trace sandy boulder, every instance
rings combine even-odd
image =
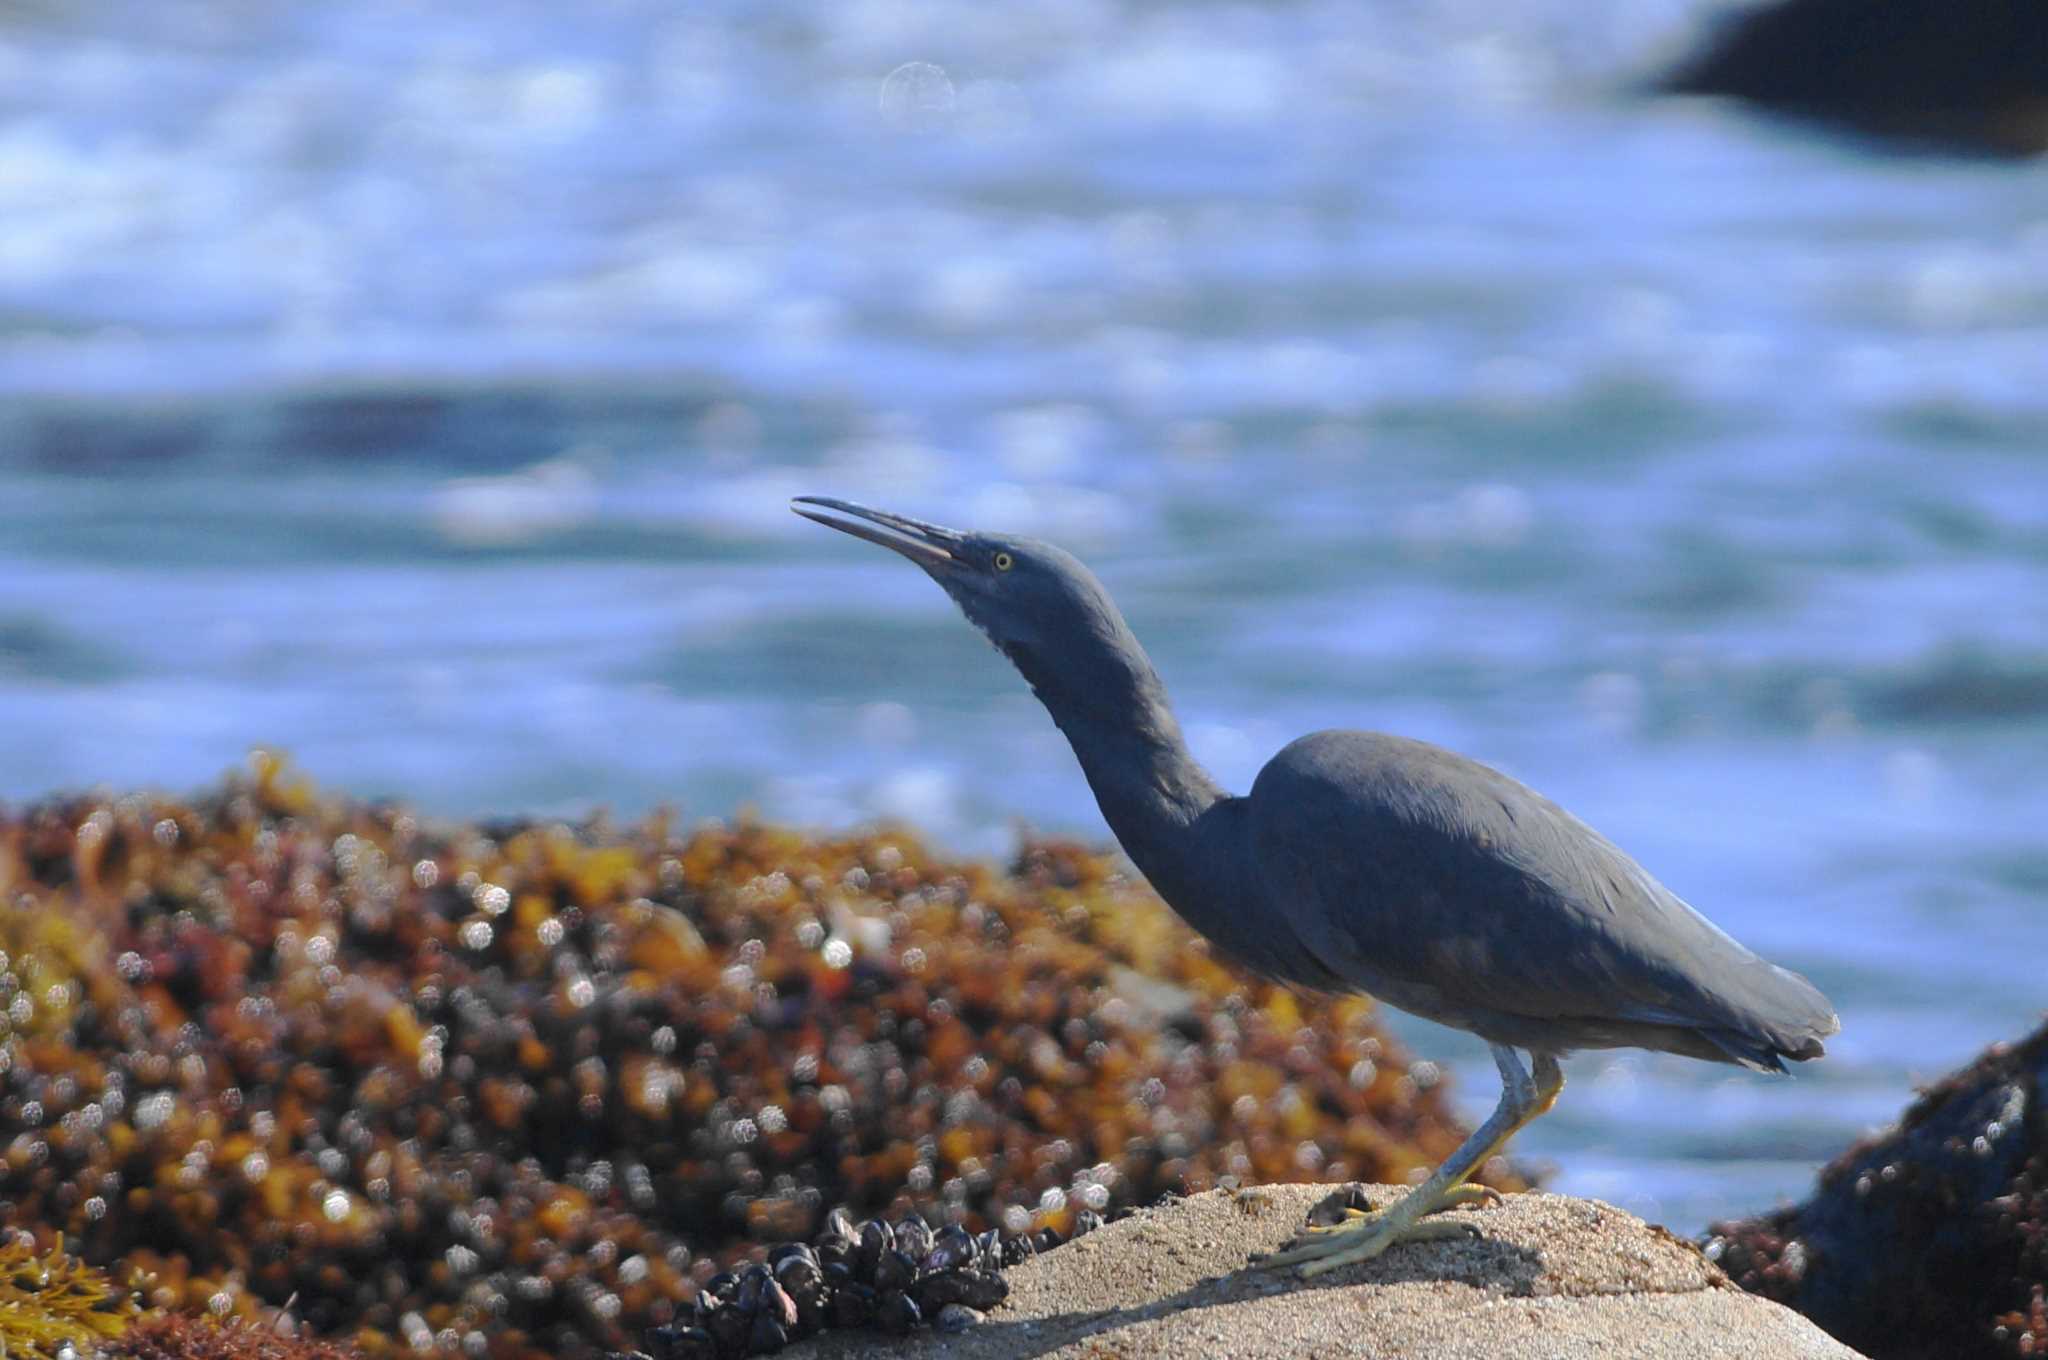
[[[1276,1249],[1295,1232],[1329,1187],[1294,1185],[1210,1192],[1149,1209],[1089,1234],[1009,1272],[1012,1296],[979,1326],[959,1336],[898,1341],[871,1335],[828,1334],[788,1353],[812,1360],[927,1354],[969,1360],[1021,1360],[1025,1357],[1209,1358],[1401,1357],[1422,1360],[1521,1355],[1556,1360],[1619,1356],[1680,1359],[1766,1355],[1791,1360],[1857,1356],[1790,1310],[1738,1290],[1692,1245],[1606,1204],[1541,1193],[1515,1194],[1499,1205],[1468,1212],[1481,1232],[1470,1240],[1413,1244],[1314,1281],[1241,1269],[1252,1254]],[[1375,1203],[1400,1192],[1392,1187],[1367,1187]]]

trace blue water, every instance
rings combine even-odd
[[[1598,1194],[1686,1229],[1804,1192],[1816,1163],[1901,1108],[1913,1086],[2033,1023],[2043,1007],[2048,801],[2048,182],[2039,166],[1889,157],[1711,107],[1636,102],[1619,91],[1708,18],[1699,5],[1150,4],[1081,0],[995,10],[977,3],[227,6],[156,1],[17,9],[0,49],[0,797],[100,784],[193,789],[270,743],[328,785],[451,814],[758,810],[822,828],[901,817],[960,850],[1002,853],[1016,827],[1105,836],[1070,756],[1020,683],[914,570],[788,514],[788,495],[817,492],[1060,539],[1099,567],[1168,678],[1197,751],[1237,788],[1289,737],[1322,725],[1376,726],[1448,743],[1506,768],[1581,812],[1736,935],[1821,982],[1846,1025],[1827,1062],[1786,1083],[1634,1053],[1577,1059],[1565,1101],[1519,1143],[1569,1191]],[[1476,1043],[1412,1024],[1477,1115],[1495,1088]]]

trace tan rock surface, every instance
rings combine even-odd
[[[1853,1360],[1857,1355],[1787,1309],[1738,1290],[1690,1244],[1606,1204],[1537,1192],[1469,1213],[1482,1234],[1474,1239],[1398,1246],[1378,1260],[1305,1282],[1290,1273],[1244,1272],[1249,1256],[1276,1249],[1298,1229],[1327,1186],[1276,1186],[1238,1192],[1213,1191],[1128,1217],[1008,1272],[1012,1297],[980,1326],[961,1336],[898,1341],[871,1335],[829,1334],[786,1353],[812,1360],[908,1355],[959,1360],[1023,1360],[1027,1357],[1312,1360],[1318,1357],[1381,1357],[1428,1360],[1513,1356],[1558,1360],[1635,1357],[1651,1360],[1769,1356],[1777,1360]],[[1393,1187],[1371,1187],[1374,1203],[1401,1192]]]

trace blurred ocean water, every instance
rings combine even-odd
[[[1071,756],[1021,684],[914,570],[791,517],[787,496],[815,492],[1059,539],[1099,567],[1170,682],[1197,752],[1239,789],[1286,739],[1319,726],[1373,726],[1445,742],[1501,766],[1575,808],[1737,936],[1823,983],[1846,1025],[1827,1062],[1781,1083],[1633,1053],[1578,1059],[1565,1101],[1518,1144],[1570,1191],[1600,1195],[1687,1229],[1803,1191],[1816,1162],[1899,1109],[1912,1085],[2034,1022],[2048,997],[2048,784],[2048,182],[2034,166],[1888,157],[1703,107],[1635,102],[1618,91],[1711,17],[1702,5],[1155,4],[1070,0],[1004,11],[963,3],[423,6],[153,3],[16,6],[0,36],[0,797],[101,784],[196,787],[261,743],[287,747],[321,782],[450,814],[759,810],[820,827],[899,817],[959,849],[1003,853],[1016,824],[1106,838]],[[1475,1042],[1414,1024],[1415,1045],[1449,1063],[1474,1113],[1492,1103],[1493,1075]]]

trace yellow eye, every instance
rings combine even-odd
[[[1007,552],[999,551],[992,557],[992,563],[995,569],[1000,572],[1008,572],[1014,565],[1014,558]]]

